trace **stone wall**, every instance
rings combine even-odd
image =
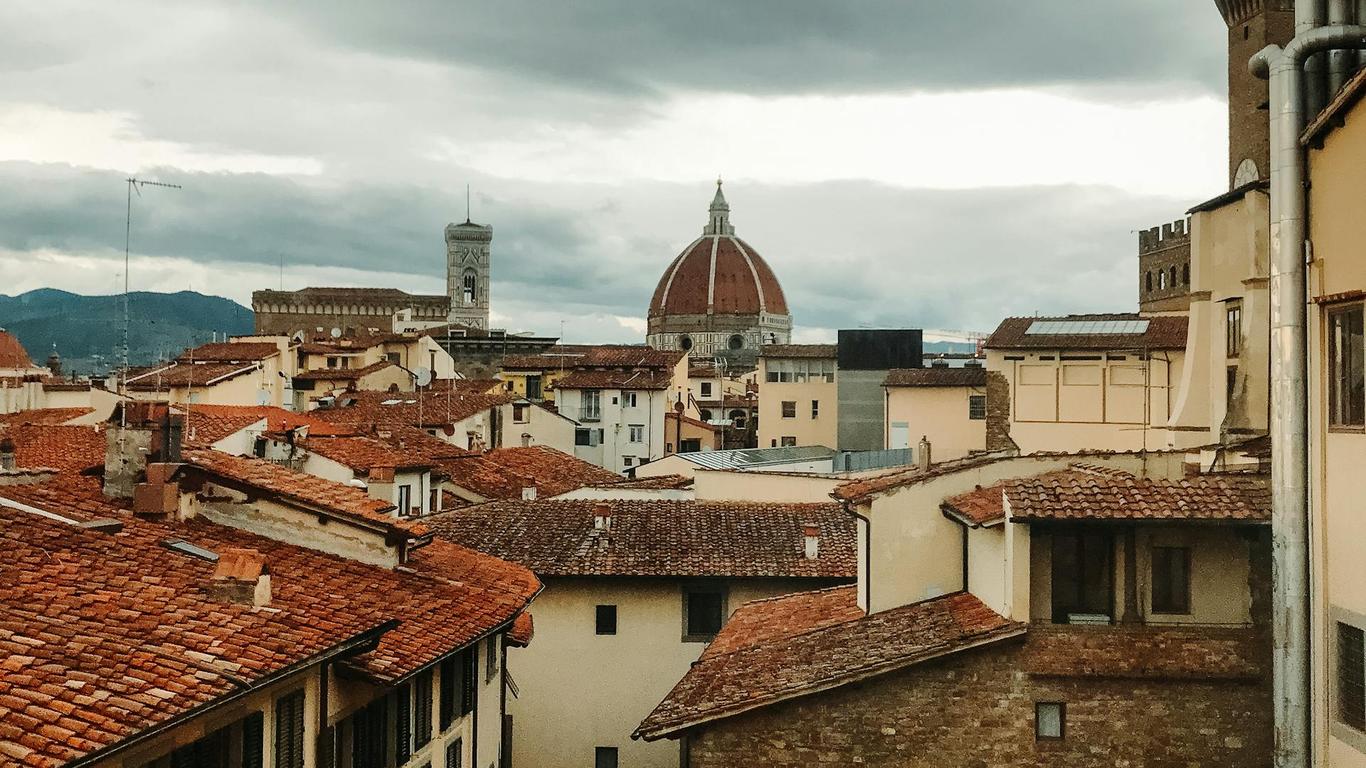
[[[1260,657],[1260,637],[1251,630],[1212,630],[1211,642],[1204,642],[1190,630],[1035,627],[1026,639],[987,646],[869,680],[752,711],[693,731],[687,742],[688,765],[697,768],[748,765],[780,766],[852,765],[938,768],[942,766],[1106,766],[1236,766],[1243,768],[1271,765],[1272,737],[1270,681]],[[1065,703],[1065,736],[1057,741],[1035,739],[1035,702]]]
[[[1180,220],[1139,232],[1139,310],[1153,312],[1185,310],[1189,305],[1191,256],[1191,234],[1188,220]]]
[[[1000,371],[986,371],[986,450],[993,451],[1018,448],[1010,435],[1010,386],[1008,381]]]

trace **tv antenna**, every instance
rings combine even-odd
[[[127,187],[124,274],[121,362],[122,366],[122,384],[120,392],[126,399],[129,362],[130,293],[130,279],[129,275],[131,228],[131,206],[134,193],[141,197],[140,188],[144,186],[150,186],[177,189],[183,189],[180,185],[139,179],[135,177],[128,177],[126,181]],[[120,427],[127,427],[126,408],[120,408],[121,418]]]
[[[467,213],[466,224],[471,223],[470,195],[470,186],[467,182],[466,189],[466,193]]]

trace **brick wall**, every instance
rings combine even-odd
[[[990,451],[1018,448],[1010,436],[1010,392],[1009,383],[1003,374],[998,371],[986,371],[986,449]]]
[[[958,766],[1131,766],[1270,766],[1272,753],[1270,682],[1260,659],[1261,638],[1250,630],[1215,630],[1207,644],[1190,630],[1034,627],[1026,640],[984,647],[859,683],[752,711],[693,731],[688,743],[689,764],[695,768],[747,765],[784,766],[847,765],[923,767]],[[1065,737],[1055,742],[1034,739],[1035,702],[1065,702]],[[1080,650],[1116,676],[1108,676],[1071,662]],[[1180,650],[1180,654],[1150,655],[1160,647]],[[1108,663],[1123,656],[1129,660],[1113,667]]]

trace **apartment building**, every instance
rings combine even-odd
[[[956,368],[935,364],[925,368],[890,370],[883,383],[885,393],[886,427],[884,447],[888,449],[908,449],[924,440],[933,446],[933,459],[940,460],[959,458],[986,449],[987,392],[985,368],[977,364]]]
[[[761,347],[758,363],[758,447],[824,446],[830,448],[836,447],[838,436],[837,346],[828,344],[781,344]]]

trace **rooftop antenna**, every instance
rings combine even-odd
[[[467,182],[466,188],[467,216],[465,224],[471,223],[470,202],[470,186]]]
[[[124,278],[121,361],[122,367],[122,383],[119,393],[126,399],[129,361],[130,291],[129,271],[131,228],[131,201],[135,191],[140,198],[140,186],[151,186],[176,189],[183,189],[180,185],[138,179],[134,177],[127,177],[127,187]],[[126,407],[120,407],[120,427],[126,427]],[[120,436],[121,451],[124,438],[122,432]]]

